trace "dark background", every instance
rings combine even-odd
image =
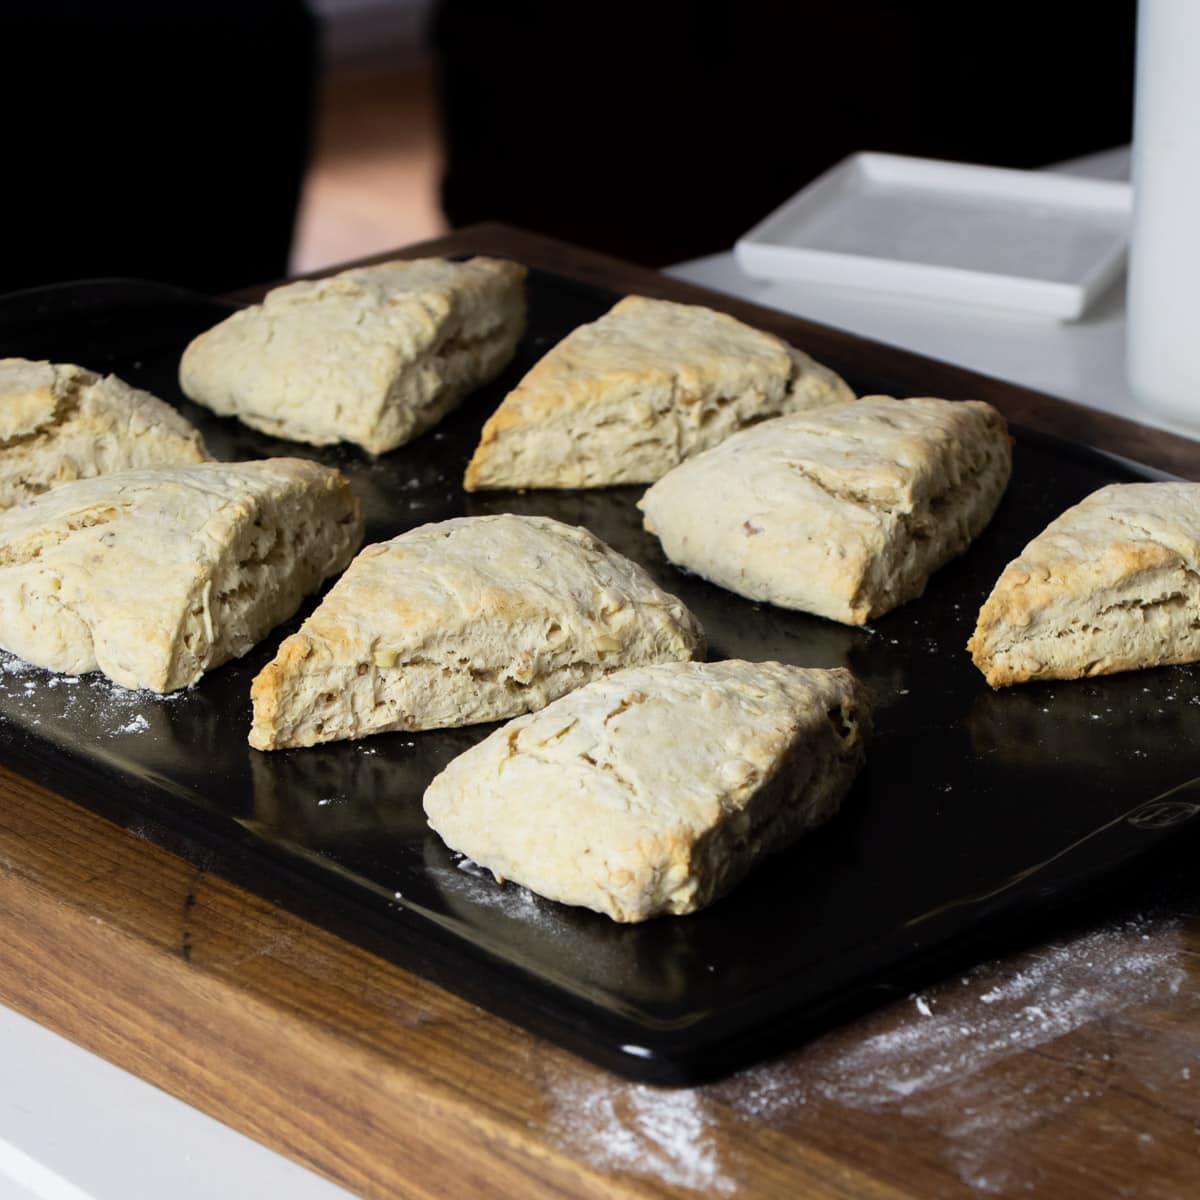
[[[543,0],[492,5],[446,0],[435,24],[449,157],[443,195],[451,225],[495,217],[657,266],[721,249],[820,172],[857,150],[889,151],[1014,167],[1036,167],[1131,140],[1135,3],[1130,0],[1084,6],[1013,0],[1001,4],[940,0],[791,0],[623,0],[592,6],[595,18],[581,29],[576,5]]]
[[[868,0],[618,0],[588,5],[550,0],[441,0],[430,24],[446,159],[441,202],[450,225],[498,218],[656,266],[724,248],[770,209],[849,152],[873,149],[1019,167],[1037,166],[1127,142],[1131,135],[1135,0],[1085,6],[1010,1],[1004,4]],[[222,0],[169,4],[147,0],[48,0],[0,8],[0,106],[6,167],[0,198],[0,292],[72,278],[114,275],[149,277],[215,292],[285,275],[301,184],[311,148],[314,98],[320,70],[319,19],[302,0]]]

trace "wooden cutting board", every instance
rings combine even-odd
[[[623,1082],[0,768],[0,1000],[364,1196],[688,1196],[930,1197],[972,1194],[1173,1197],[1195,1194],[1200,1107],[1200,1006],[1195,999],[1200,928],[1187,862],[1165,864],[1161,877],[1131,886],[1057,939],[895,1003],[782,1058],[707,1087],[671,1092]],[[863,359],[898,394],[939,392],[989,399],[1010,419],[1199,479],[1199,444],[667,279],[661,275],[501,226],[489,224],[400,253],[497,253],[615,290],[707,302],[797,342],[832,364]]]

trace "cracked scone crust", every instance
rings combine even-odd
[[[625,670],[583,688],[533,715],[514,720],[450,763],[425,791],[424,806],[430,824],[446,843],[504,879],[513,880],[550,899],[590,908],[623,922],[697,911],[728,891],[763,857],[786,846],[834,814],[862,764],[871,715],[864,689],[849,672],[733,660],[709,664],[683,663]]]
[[[328,278],[292,283],[269,292],[262,304],[243,309],[191,342],[179,367],[181,388],[194,401],[274,436],[321,445],[347,440],[377,455],[405,444],[437,423],[471,391],[494,378],[510,360],[525,326],[524,266],[502,260],[478,257],[462,262],[434,259],[391,262],[348,270]]]
[[[669,559],[742,596],[852,624],[862,624],[923,593],[931,572],[965,550],[991,519],[1011,474],[1011,446],[1003,416],[983,402],[866,397],[853,404],[769,421],[732,437],[714,449],[678,467],[647,491],[640,503],[647,529],[658,536]]]
[[[1200,659],[1200,484],[1167,482],[1111,485],[1098,490],[1051,522],[1005,569],[983,607],[968,648],[992,688],[1041,679],[1070,679]]]
[[[64,483],[130,469],[200,463],[210,459],[200,434],[173,407],[147,392],[131,387],[115,376],[101,376],[77,365],[11,358],[0,360],[0,509],[9,508]]]
[[[452,727],[507,718],[539,707],[605,673],[630,665],[703,657],[704,631],[680,601],[660,590],[641,568],[584,530],[542,517],[504,515],[455,519],[419,527],[390,541],[366,547],[297,633],[288,638],[252,684],[254,716],[249,744],[263,750],[306,745],[386,731]]]
[[[345,565],[362,539],[362,518],[348,481],[337,471],[303,460],[274,459],[240,464],[216,463],[125,472],[65,485],[0,516],[0,645],[35,665],[75,674],[99,670],[123,686],[165,692],[191,685],[208,669],[246,653],[274,626],[293,614],[304,596]]]
[[[653,482],[685,458],[711,447],[749,424],[782,414],[853,400],[855,395],[835,373],[774,336],[752,328],[727,315],[701,307],[629,295],[599,320],[574,330],[535,365],[488,420],[463,482],[467,491],[502,488],[578,488]]]

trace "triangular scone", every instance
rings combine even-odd
[[[1012,452],[1003,416],[987,403],[926,398],[903,400],[877,396],[816,412],[779,418],[733,436],[714,449],[679,466],[647,491],[640,503],[648,530],[656,534],[673,562],[743,596],[853,624],[862,624],[921,594],[932,572],[965,549],[989,522],[1008,483]]]
[[[179,367],[181,388],[194,401],[275,436],[320,445],[347,440],[377,455],[404,444],[436,424],[471,391],[495,377],[510,360],[525,326],[524,266],[502,260],[478,257],[462,262],[434,259],[398,261],[351,269],[327,278],[292,283],[269,292],[263,303],[239,311],[190,343]]]
[[[251,686],[254,714],[250,745],[262,750],[306,745],[389,730],[420,730],[498,720],[533,710],[605,673],[629,665],[688,659],[704,655],[703,631],[682,603],[658,588],[641,568],[586,531],[545,518],[504,515],[454,519],[421,527],[363,550],[298,632],[287,639]]]
[[[579,488],[654,482],[683,459],[715,445],[734,432],[763,419],[854,399],[854,394],[838,375],[777,338],[706,307],[628,296],[597,321],[575,329],[534,366],[488,420],[463,482],[467,491],[502,488]]]
[[[1200,659],[1200,483],[1166,482],[1112,485],[1099,489],[1054,520],[1006,567],[981,610],[968,649],[992,688],[1039,679],[1070,679]]]
[[[200,463],[210,459],[200,434],[169,404],[110,375],[103,377],[76,365],[12,358],[0,360],[0,509],[8,508],[66,482],[137,468]]]
[[[0,515],[0,646],[39,666],[75,674],[99,670],[123,686],[165,692],[194,684],[206,670],[249,651],[272,627],[292,615],[304,597],[345,565],[361,541],[363,527],[357,500],[341,473],[305,460],[273,459],[236,464],[216,463],[125,472],[67,484]]]
[[[557,901],[591,908],[624,923],[696,911],[728,891],[763,857],[783,848],[834,814],[863,762],[871,712],[865,689],[844,669],[826,670],[732,660],[714,663],[681,663],[624,670],[573,693],[535,714],[517,718],[453,761],[428,787],[423,802],[430,824],[448,845],[496,874]]]

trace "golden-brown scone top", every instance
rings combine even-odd
[[[682,460],[713,445],[744,426],[777,415],[854,399],[854,393],[835,373],[779,339],[710,308],[629,295],[597,321],[577,328],[536,363],[487,422],[463,483],[467,491],[497,488],[575,488],[653,482]]]
[[[850,404],[781,417],[736,434],[718,446],[679,465],[648,490],[639,503],[648,530],[658,536],[669,560],[745,597],[860,625],[922,594],[931,573],[970,545],[990,520],[1005,490],[1011,472],[1011,445],[1003,415],[983,402],[870,396]]]
[[[453,519],[425,525],[364,549],[297,633],[288,638],[253,683],[251,745],[265,751],[387,731],[452,727],[506,718],[535,709],[599,676],[628,665],[701,657],[705,650],[703,630],[681,601],[661,590],[644,570],[587,531],[544,517],[503,514]]]
[[[272,459],[234,464],[216,462],[121,472],[69,483],[0,514],[0,646],[41,667],[76,674],[99,670],[122,686],[166,692],[194,684],[206,670],[245,653],[273,627],[293,614],[303,597],[346,564],[361,540],[363,525],[359,506],[347,480],[338,471],[304,459]]]
[[[991,686],[997,687],[1041,679],[1069,679],[1200,659],[1200,484],[1181,482],[1115,484],[1099,489],[1055,519],[1006,567],[981,610],[968,650]]]
[[[347,440],[377,455],[408,442],[437,423],[473,389],[492,379],[509,362],[525,326],[524,266],[504,260],[476,257],[462,263],[438,258],[395,261],[350,269],[326,278],[293,282],[269,292],[263,303],[241,310],[191,342],[179,366],[181,388],[194,401],[272,435],[320,445]]]
[[[495,873],[558,901],[588,907],[623,922],[697,911],[728,891],[763,857],[784,847],[834,814],[862,763],[871,707],[865,688],[848,672],[732,660],[713,663],[674,663],[624,670],[577,690],[531,716],[517,718],[453,761],[427,789],[423,803],[431,825],[449,845]]]
[[[8,508],[67,482],[137,468],[200,463],[210,458],[200,434],[175,408],[147,392],[130,386],[114,375],[103,376],[79,366],[18,358],[0,359],[0,509]]]

